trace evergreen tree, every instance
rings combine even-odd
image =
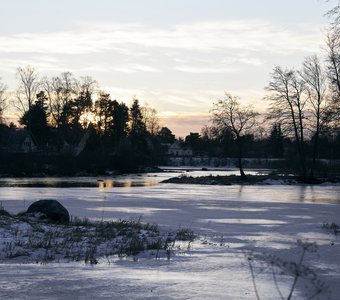
[[[108,137],[110,127],[112,127],[114,116],[113,118],[114,112],[114,108],[117,101],[112,101],[110,98],[110,94],[105,93],[101,92],[99,98],[95,103],[94,106],[94,112],[98,119],[97,124],[97,128],[100,133],[106,137],[107,135]]]
[[[130,109],[130,120],[131,124],[130,131],[130,135],[141,135],[145,133],[146,131],[145,124],[143,121],[143,117],[139,103],[138,99],[134,99],[133,103]]]
[[[123,103],[118,103],[115,99],[112,104],[112,122],[110,130],[112,135],[116,141],[120,141],[123,139],[122,138],[126,137],[128,132],[129,112],[129,108]]]
[[[273,157],[278,158],[282,158],[283,156],[284,151],[283,144],[283,136],[280,123],[275,123],[272,128],[271,131],[268,142],[268,148],[269,152]]]
[[[25,112],[23,116],[19,119],[20,124],[25,125],[36,140],[39,146],[41,146],[47,142],[48,138],[47,106],[46,104],[47,98],[44,92],[42,91],[36,95],[35,103],[31,106],[29,110]]]
[[[162,143],[168,143],[170,144],[176,141],[175,136],[172,132],[168,127],[162,127],[157,136],[161,144]]]

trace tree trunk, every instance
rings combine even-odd
[[[300,140],[299,149],[299,156],[301,171],[301,175],[302,177],[306,177],[307,173],[306,168],[306,161],[304,149],[304,146]]]
[[[300,159],[302,172],[302,176],[305,177],[306,177],[307,173],[306,164],[305,150],[304,139],[304,130],[303,123],[302,112],[300,108],[299,109],[299,120],[300,124],[299,128],[300,132]]]
[[[300,123],[300,128],[298,128],[296,119],[294,111],[292,104],[288,101],[290,107],[290,111],[293,123],[294,132],[296,145],[297,147],[298,154],[300,166],[301,176],[305,177],[306,175],[306,168],[304,152],[303,141],[303,132],[302,123]],[[299,118],[300,122],[302,122],[302,119],[300,119],[301,115],[300,113]],[[300,134],[299,132],[300,129]]]
[[[244,174],[243,166],[243,162],[242,160],[243,156],[243,152],[242,141],[240,136],[237,136],[238,154],[238,165],[240,173],[241,179],[247,179],[247,177],[245,173]]]
[[[313,151],[313,157],[311,171],[310,175],[313,179],[314,175],[315,168],[316,162],[316,158],[318,154],[319,142],[319,136],[320,120],[319,113],[318,111],[317,121],[315,137]]]

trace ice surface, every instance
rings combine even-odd
[[[332,293],[329,298],[336,299],[340,291],[340,238],[327,232],[321,227],[325,223],[340,223],[340,186],[330,186],[211,186],[162,184],[156,186],[134,187],[90,188],[40,188],[8,187],[0,188],[0,200],[7,210],[13,213],[25,210],[34,200],[50,198],[57,199],[75,216],[96,219],[142,218],[142,222],[159,223],[164,230],[189,227],[199,234],[200,238],[192,244],[189,250],[184,247],[171,261],[162,260],[158,261],[142,257],[136,262],[131,259],[117,260],[110,264],[102,260],[99,265],[92,267],[80,263],[22,264],[0,264],[0,299],[254,299],[255,297],[248,265],[244,253],[249,250],[276,255],[288,260],[292,260],[299,257],[299,250],[296,246],[296,240],[302,239],[317,243],[319,252],[306,255],[306,264],[316,271],[320,279],[328,284]],[[256,278],[261,299],[279,299],[270,272],[262,272]],[[286,292],[292,281],[292,277],[282,276],[278,279],[282,290]],[[305,284],[301,282],[293,299],[306,299]]]

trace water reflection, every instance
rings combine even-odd
[[[97,181],[98,185],[98,186],[100,189],[105,188],[111,188],[115,186],[115,184],[113,180],[109,179],[105,180],[99,180]]]
[[[104,188],[105,186],[105,182],[102,180],[100,180],[96,181],[98,182],[98,187],[100,188]]]
[[[107,179],[105,180],[97,180],[97,185],[99,189],[109,188],[120,187],[128,188],[135,187],[146,187],[158,185],[160,183],[155,182],[143,181],[134,181],[131,179],[127,179],[119,181],[115,181],[111,179]]]
[[[128,188],[133,187],[146,187],[151,186],[158,185],[162,178],[147,178],[146,176],[136,177],[132,174],[130,177],[124,176],[120,176],[116,178],[106,178],[100,179],[93,177],[74,177],[66,178],[68,177],[52,178],[4,178],[0,179],[0,188],[6,187],[15,188],[83,188],[97,188],[102,189],[107,188],[124,187]]]
[[[310,186],[302,185],[297,187],[299,187],[299,196],[297,200],[300,202],[305,202],[305,201],[307,198],[309,202],[315,202],[316,200],[316,195],[315,197],[316,192],[314,190],[314,186]]]
[[[128,179],[124,181],[123,186],[124,187],[132,187],[132,180],[130,179]]]
[[[54,177],[10,178],[0,178],[0,187],[35,187],[39,188],[52,187],[58,188],[71,187],[88,187],[99,188],[128,187],[128,188],[136,186],[152,186],[172,177],[176,177],[184,174],[195,177],[211,175],[214,176],[219,175],[221,176],[238,174],[236,170],[211,170],[207,171],[197,170],[190,170],[188,173],[180,169],[178,170],[168,170],[163,172],[157,173],[131,174],[119,175],[112,177]],[[247,174],[262,174],[264,170],[253,170],[251,171],[247,171]]]
[[[114,181],[112,180],[106,180],[105,183],[105,187],[110,188],[114,187]]]

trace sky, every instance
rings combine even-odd
[[[90,76],[97,80],[102,89],[111,94],[111,98],[129,104],[134,96],[156,109],[164,126],[168,126],[176,135],[184,137],[191,132],[199,132],[203,126],[209,124],[209,112],[214,102],[223,97],[225,90],[239,97],[244,105],[253,104],[259,111],[265,111],[267,104],[263,99],[272,69],[276,66],[299,68],[304,58],[315,53],[323,54],[324,33],[330,21],[324,14],[337,4],[336,0],[191,0],[61,0],[57,1],[35,0],[1,0],[0,21],[0,76],[11,92],[17,88],[16,70],[20,66],[33,65],[41,76],[55,76],[66,71],[72,72],[76,77]]]

